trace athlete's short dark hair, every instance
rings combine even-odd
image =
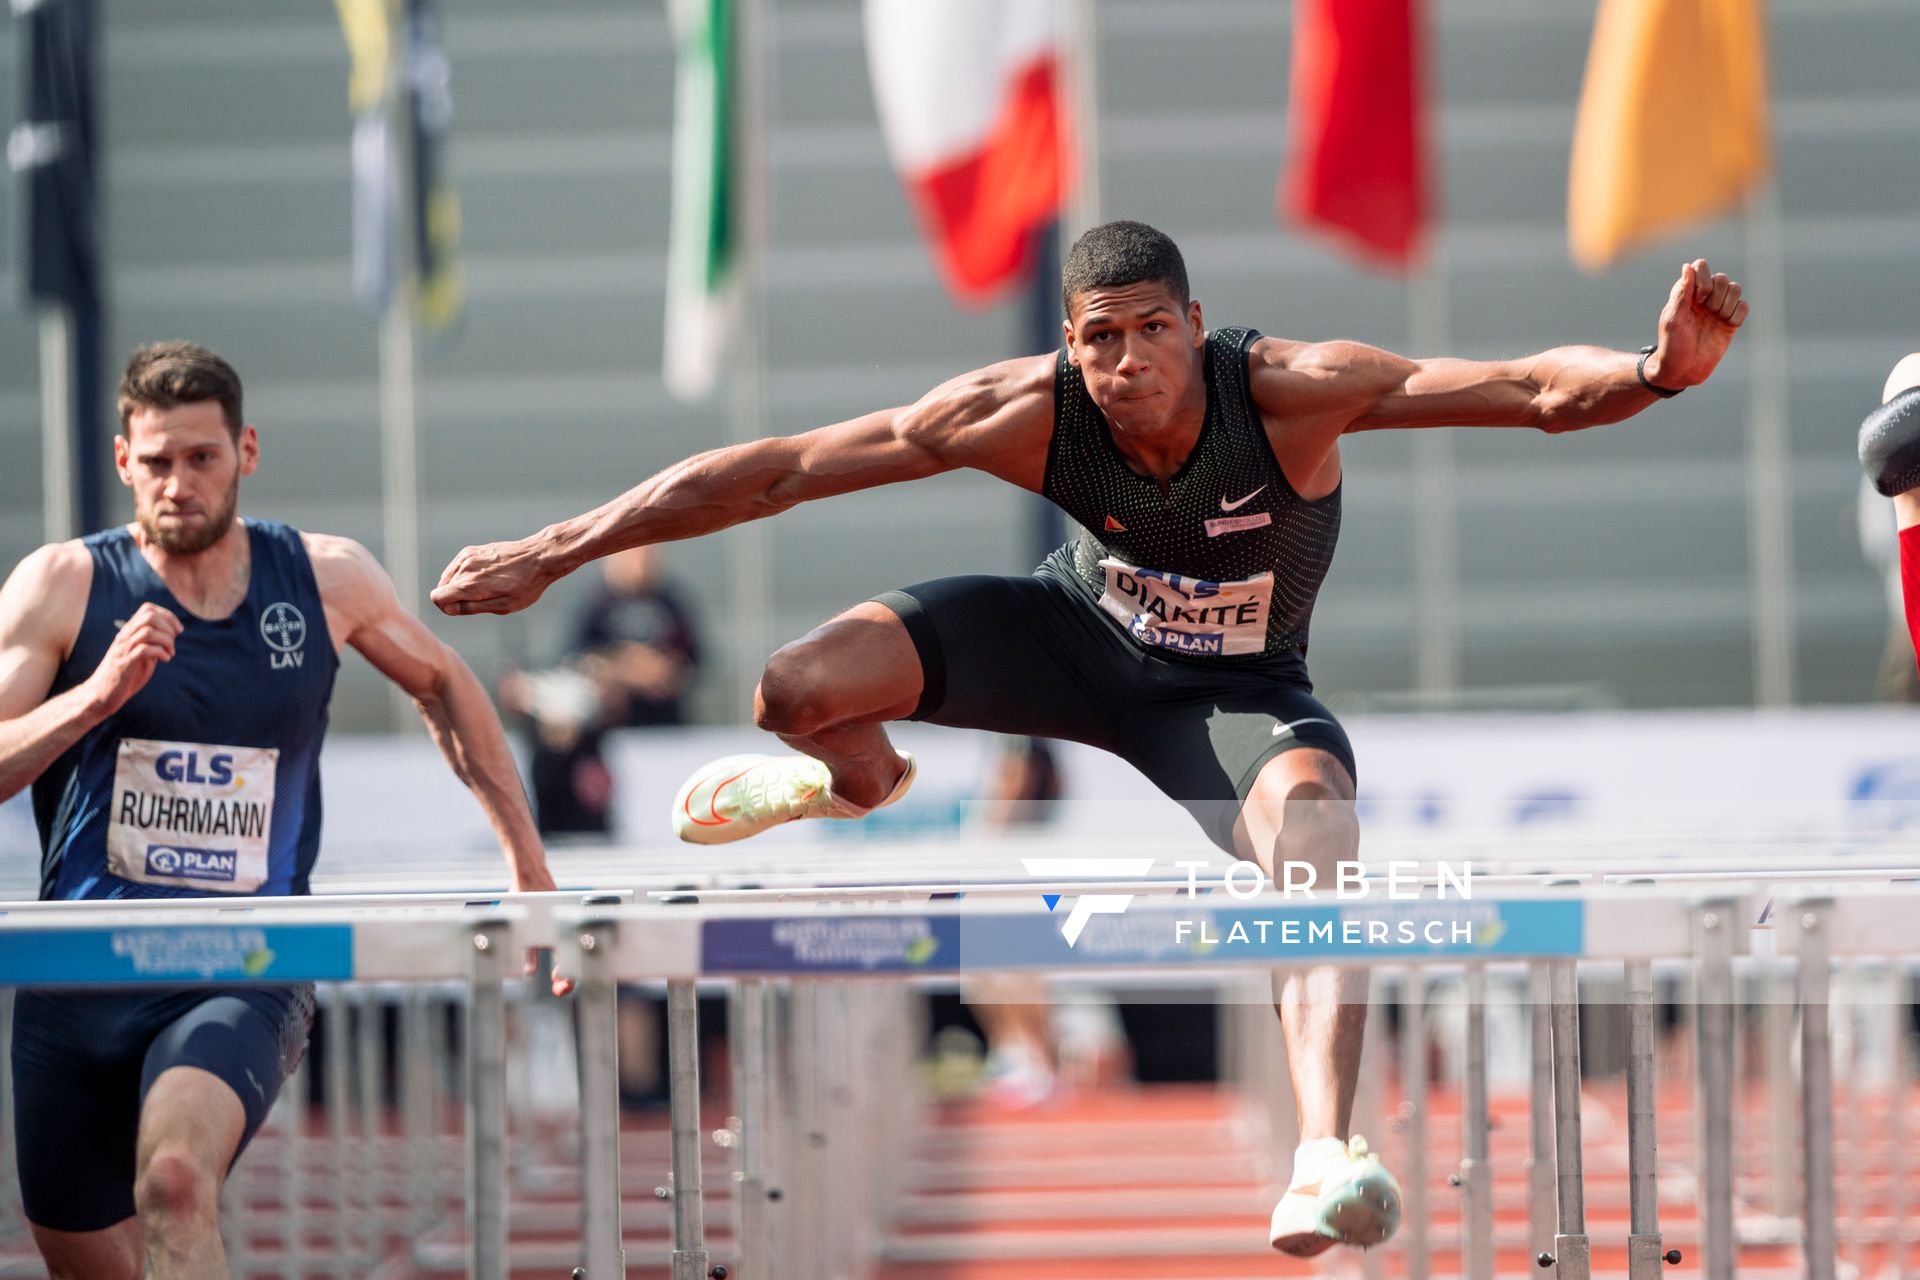
[[[220,404],[226,425],[237,441],[243,425],[241,380],[232,366],[211,350],[182,340],[148,344],[137,349],[129,360],[118,389],[118,408],[122,434],[126,433],[132,413],[141,408],[168,410],[180,405],[215,400]]]
[[[1177,296],[1183,309],[1190,300],[1189,282],[1180,250],[1168,236],[1143,222],[1121,220],[1098,225],[1081,235],[1070,248],[1062,270],[1062,297],[1064,313],[1071,317],[1074,298],[1079,294],[1097,288],[1121,287],[1148,281],[1162,282]]]

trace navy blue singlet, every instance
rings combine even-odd
[[[121,709],[60,756],[32,786],[42,849],[42,899],[169,897],[234,893],[305,894],[319,842],[321,807],[318,763],[338,664],[311,565],[298,531],[281,523],[249,519],[251,574],[247,595],[230,617],[210,622],[186,611],[142,555],[125,527],[85,537],[94,571],[83,624],[51,691],[54,696],[82,682],[95,670],[121,626],[146,601],[166,607],[184,623],[174,656]]]

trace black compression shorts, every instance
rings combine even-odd
[[[1232,826],[1263,764],[1284,751],[1308,746],[1330,752],[1355,777],[1354,754],[1344,729],[1313,694],[1297,663],[1215,665],[1152,654],[1129,639],[1072,585],[1042,574],[1021,577],[963,576],[932,580],[875,597],[902,619],[919,655],[924,681],[922,698],[911,719],[943,725],[1082,742],[1120,755],[1193,815],[1214,843],[1232,853]]]
[[[246,1124],[239,1151],[252,1139],[302,1054],[314,1009],[313,988],[304,985],[287,986],[90,990],[20,990],[15,999],[12,1054],[16,1140],[23,1206],[30,1222],[58,1231],[83,1232],[103,1229],[133,1216],[136,1149],[140,1109],[153,1082],[169,1067],[188,1066],[211,1072],[231,1087],[245,1108]]]

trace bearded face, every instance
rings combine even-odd
[[[237,507],[239,472],[235,467],[224,491],[214,494],[209,502],[185,505],[160,499],[150,505],[140,503],[136,495],[136,517],[149,542],[170,555],[185,556],[200,553],[214,544],[231,527]]]
[[[245,428],[236,439],[216,401],[182,404],[169,409],[140,408],[129,416],[126,433],[115,438],[116,461],[122,478],[133,492],[136,520],[148,544],[171,556],[188,556],[207,551],[234,527],[241,475],[250,473],[257,458],[257,444],[252,428]]]

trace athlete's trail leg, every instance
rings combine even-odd
[[[923,683],[919,656],[899,616],[882,604],[866,602],[851,609],[774,653],[767,664],[756,694],[755,722],[798,750],[825,763],[831,772],[834,797],[869,808],[888,797],[906,769],[882,727],[887,720],[908,718],[918,705]]]
[[[225,1280],[229,1273],[219,1231],[218,1210],[220,1190],[245,1128],[246,1118],[242,1102],[221,1078],[195,1067],[173,1067],[161,1073],[150,1088],[142,1109],[137,1148],[135,1200],[154,1280]]]
[[[46,1265],[49,1280],[140,1280],[146,1271],[138,1218],[130,1217],[111,1227],[89,1232],[66,1232],[31,1224],[35,1243]]]

